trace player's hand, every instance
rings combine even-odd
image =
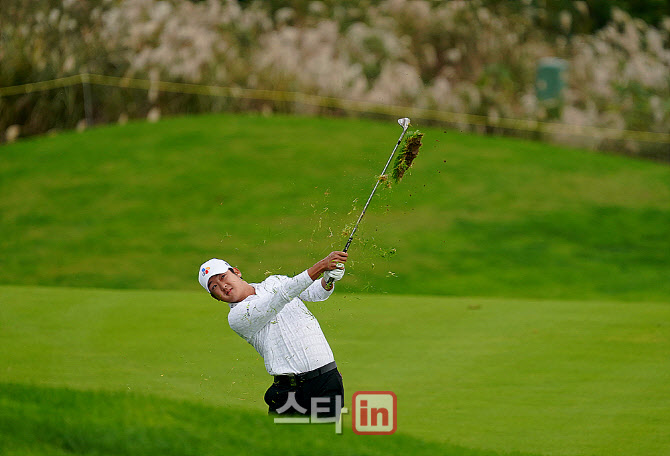
[[[348,255],[346,252],[340,251],[335,251],[330,253],[327,257],[323,259],[324,267],[325,271],[331,271],[335,270],[344,269],[344,263],[347,261]]]
[[[325,272],[323,277],[326,283],[328,284],[341,280],[344,275],[345,271],[345,270],[342,263],[339,264],[342,264],[342,269],[338,268],[333,270],[330,270]]]
[[[339,270],[344,268],[344,264],[347,260],[348,254],[345,252],[337,251],[332,252],[326,257],[319,261],[310,268],[307,271],[311,279],[315,280],[327,271]]]

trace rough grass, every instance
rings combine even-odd
[[[0,383],[0,450],[3,455],[79,455],[194,456],[239,454],[304,456],[319,455],[381,456],[390,454],[464,456],[497,456],[494,451],[478,451],[446,444],[431,443],[405,435],[395,435],[380,439],[358,436],[349,429],[338,435],[334,430],[334,425],[279,425],[266,415],[238,409],[216,407],[125,392],[98,392]]]
[[[0,205],[4,222],[0,225],[0,282],[8,284],[35,284],[84,287],[197,289],[196,267],[216,255],[239,267],[251,282],[271,273],[297,274],[331,251],[344,247],[343,228],[355,221],[399,132],[396,123],[338,119],[213,115],[163,120],[156,124],[134,123],[18,142],[0,148]],[[377,192],[351,246],[347,278],[340,287],[348,291],[573,299],[666,300],[670,297],[670,166],[511,139],[478,137],[421,126],[426,135],[421,155],[401,184]],[[396,256],[383,255],[395,248]]]
[[[405,435],[395,435],[380,439],[358,436],[347,430],[339,435],[334,432],[334,425],[277,425],[266,415],[238,409],[223,408],[130,393],[81,391],[64,388],[53,388],[13,384],[0,384],[0,449],[4,455],[161,455],[178,455],[189,456],[243,454],[266,455],[351,455],[372,456],[394,454],[439,454],[447,456],[497,456],[493,451],[478,451],[446,444],[431,443]]]

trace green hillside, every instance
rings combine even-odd
[[[400,132],[395,122],[342,119],[213,115],[97,128],[80,134],[70,132],[0,147],[0,205],[3,222],[0,226],[0,283],[82,287],[198,289],[195,277],[198,264],[215,255],[239,267],[249,281],[258,281],[270,273],[296,274],[333,249],[342,249],[346,238],[341,232],[356,219]],[[657,164],[512,139],[478,137],[414,124],[425,132],[424,146],[410,174],[401,183],[376,195],[352,247],[347,279],[340,289],[351,292],[585,299],[670,300],[670,167]]]
[[[352,434],[349,415],[331,454],[397,454],[400,447],[408,453],[469,455],[451,445],[505,454],[511,452],[561,456],[630,454],[665,455],[670,447],[670,371],[668,367],[670,306],[666,303],[481,299],[336,293],[329,301],[310,305],[331,345],[344,379],[347,407],[354,391],[394,391],[398,398],[398,432],[391,438],[366,439]],[[0,292],[0,450],[15,448],[14,454],[31,454],[22,447],[34,448],[36,454],[62,454],[39,449],[40,442],[79,454],[158,454],[157,448],[165,448],[165,454],[222,454],[245,445],[251,454],[274,454],[264,435],[284,432],[266,418],[262,396],[271,382],[257,353],[227,326],[227,307],[208,298],[202,291],[112,290],[2,286]],[[319,431],[286,430],[288,438],[276,446],[280,454],[306,454],[287,450],[288,441],[335,439],[333,425]]]

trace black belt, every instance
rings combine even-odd
[[[314,370],[303,373],[298,374],[294,374],[278,375],[274,376],[274,383],[287,383],[293,386],[297,384],[311,379],[323,374],[331,371],[337,368],[336,362],[334,361]]]

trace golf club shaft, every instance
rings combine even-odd
[[[343,250],[345,252],[347,252],[350,246],[356,231],[379,185],[381,180],[377,179],[376,183],[357,221]],[[380,176],[384,175],[399,145],[400,145],[409,125],[403,126],[403,130],[391,154],[388,159]],[[327,283],[328,285],[332,284],[333,280],[329,279]]]

